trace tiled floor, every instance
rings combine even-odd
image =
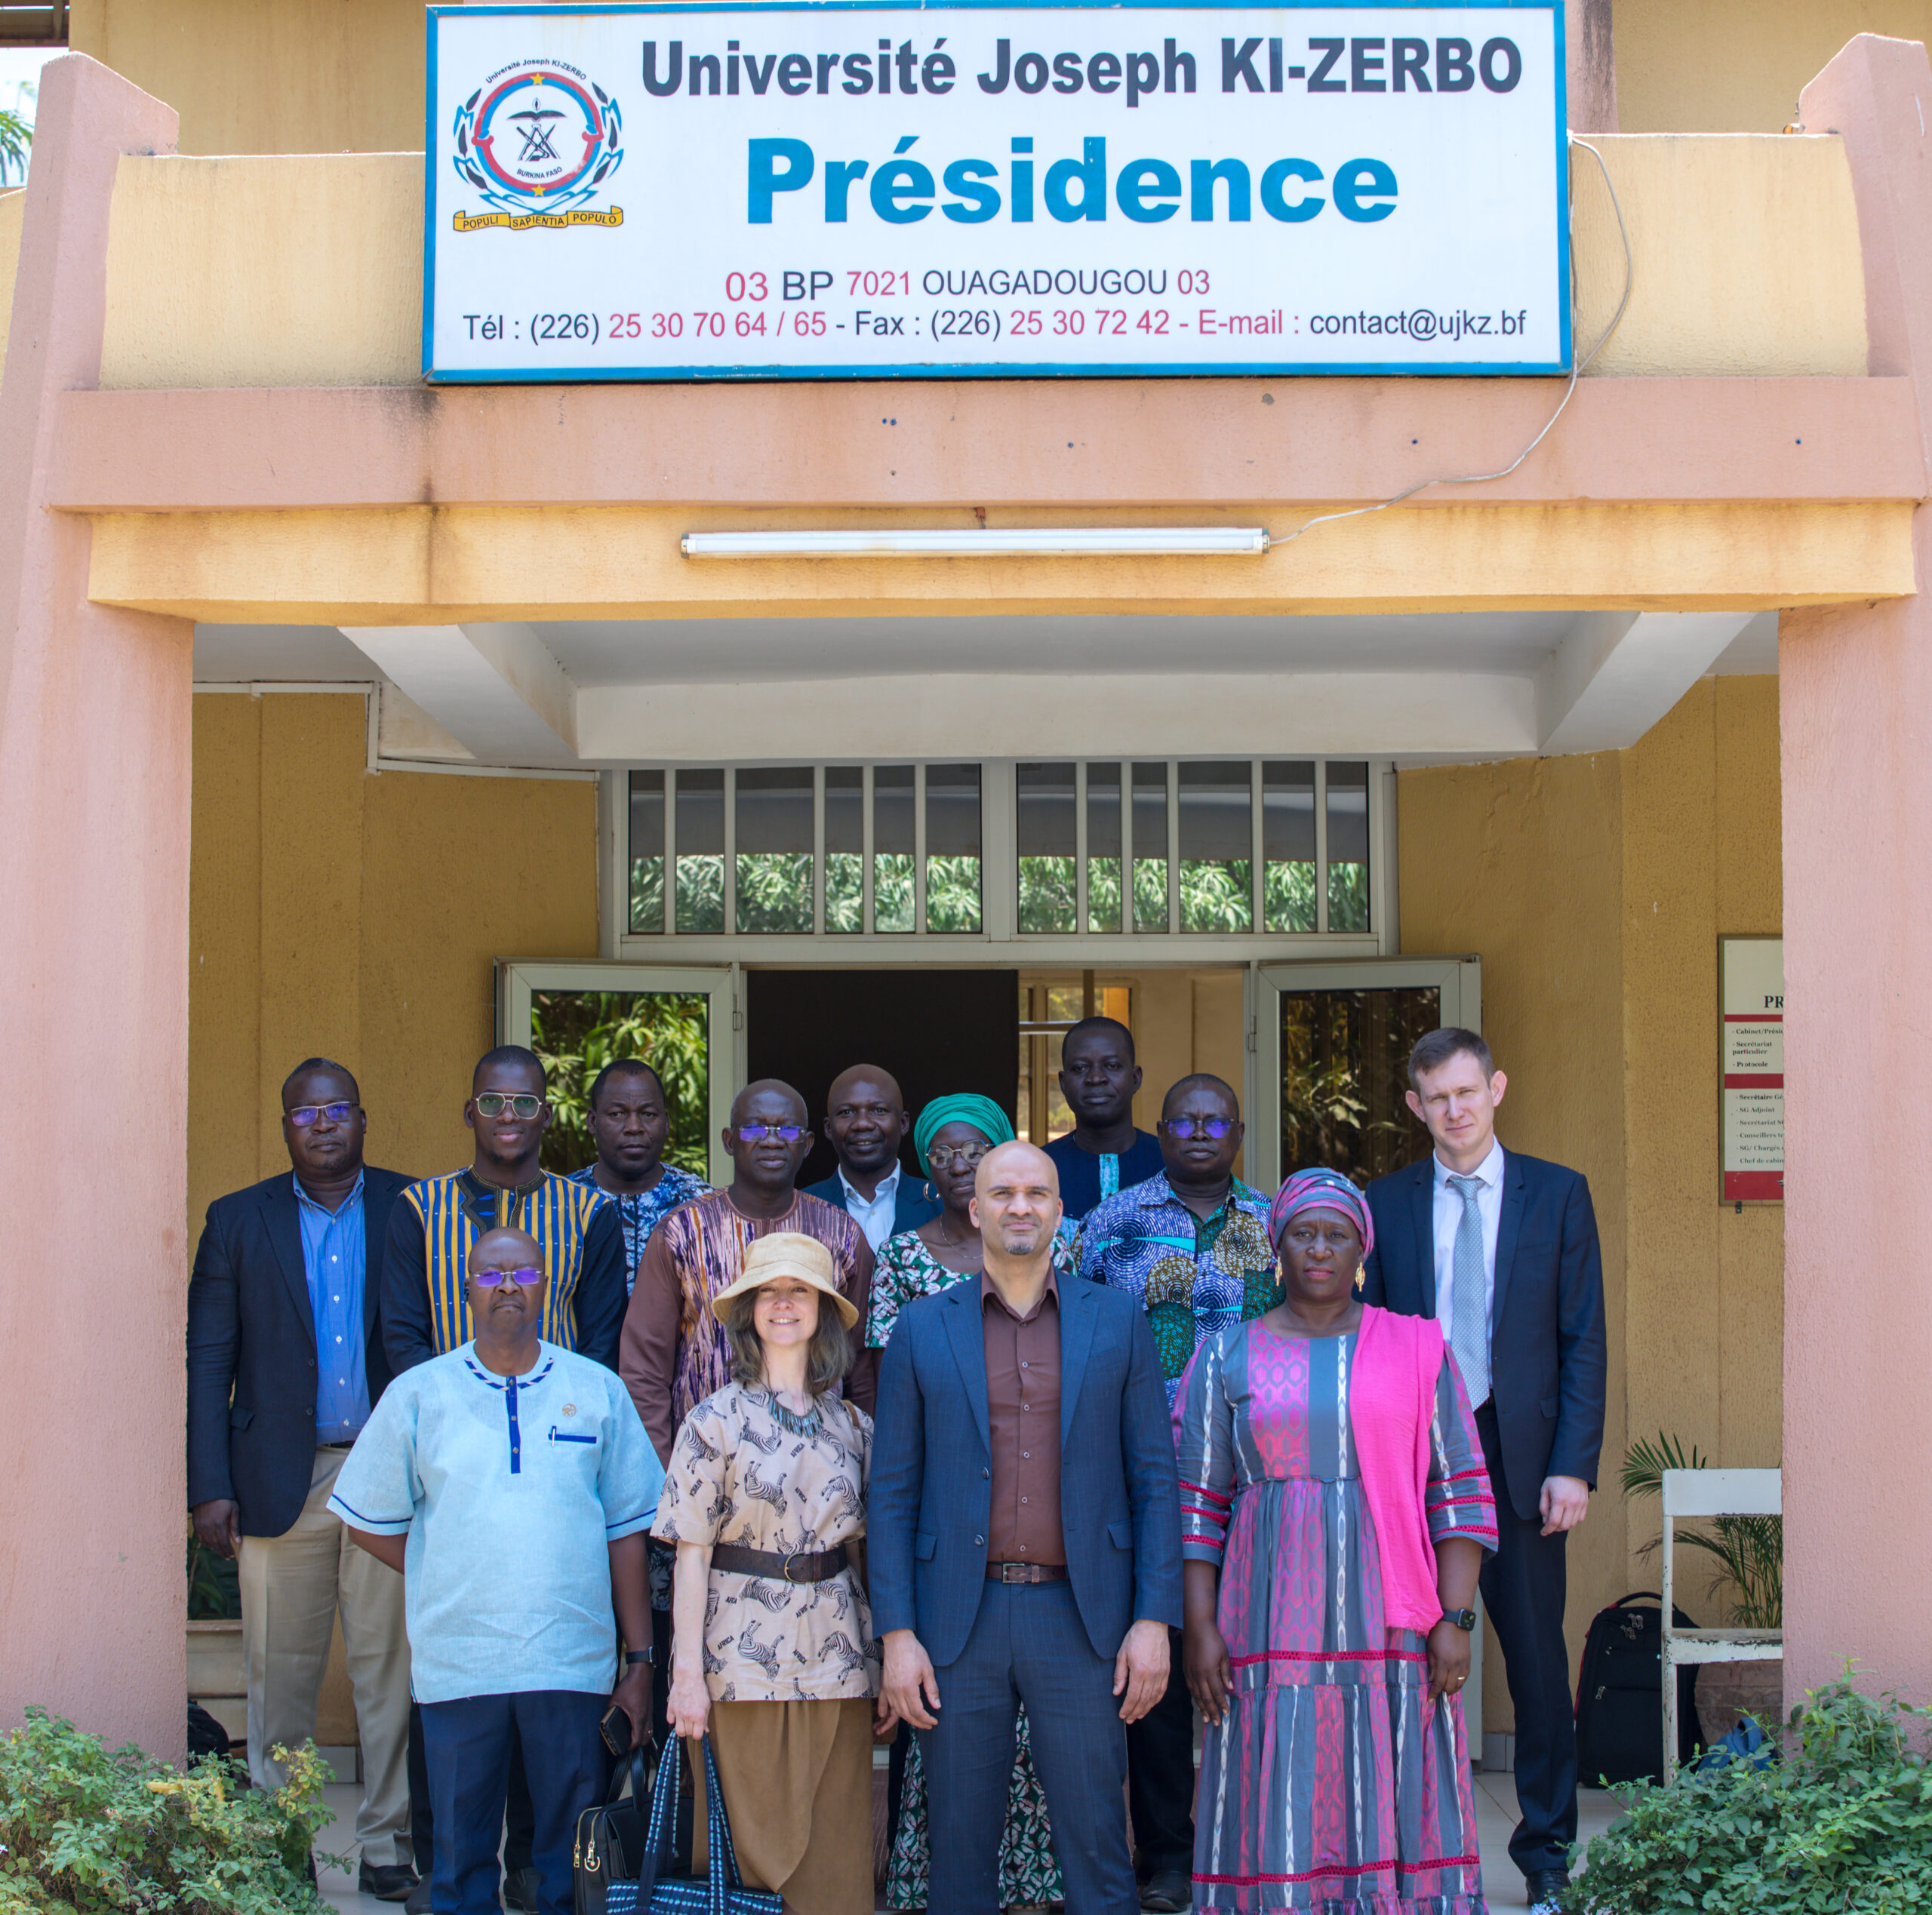
[[[1506,1844],[1518,1816],[1512,1776],[1478,1772],[1475,1778],[1479,1835],[1489,1907],[1495,1911],[1515,1910],[1527,1907],[1521,1878],[1509,1860]],[[328,1802],[338,1820],[320,1837],[318,1849],[355,1858],[354,1817],[358,1792],[352,1784],[337,1784],[328,1791]],[[323,1867],[319,1873],[325,1898],[346,1915],[380,1915],[383,1905],[356,1894],[355,1872]],[[1580,1835],[1585,1840],[1607,1828],[1617,1811],[1615,1802],[1602,1790],[1586,1790],[1580,1797]]]

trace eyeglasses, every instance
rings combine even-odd
[[[488,1289],[498,1287],[506,1280],[512,1280],[525,1287],[536,1286],[546,1282],[546,1272],[540,1268],[525,1267],[509,1271],[475,1270],[469,1273],[472,1280],[480,1286]]]
[[[748,1123],[737,1127],[735,1134],[740,1142],[755,1142],[770,1137],[789,1142],[795,1142],[807,1133],[807,1127],[795,1124],[781,1124]]]
[[[323,1104],[306,1105],[290,1108],[284,1112],[286,1120],[297,1129],[312,1127],[320,1117],[325,1117],[334,1125],[346,1123],[358,1106],[351,1102],[339,1101]]]
[[[1217,1141],[1225,1139],[1235,1126],[1235,1120],[1215,1117],[1201,1119],[1184,1117],[1162,1120],[1162,1127],[1172,1136],[1186,1140],[1202,1136]]]
[[[491,1119],[503,1115],[506,1110],[518,1119],[528,1120],[538,1116],[545,1100],[539,1096],[527,1093],[509,1094],[488,1091],[476,1096],[474,1100],[478,1114]]]
[[[951,1148],[943,1147],[935,1147],[928,1151],[928,1167],[935,1170],[975,1168],[990,1151],[992,1145],[982,1145],[976,1148]]]

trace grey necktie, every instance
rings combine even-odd
[[[1475,1177],[1451,1176],[1446,1180],[1460,1195],[1463,1206],[1453,1249],[1451,1346],[1472,1406],[1479,1406],[1491,1394],[1491,1385],[1484,1233],[1478,1203],[1481,1181]]]

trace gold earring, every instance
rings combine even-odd
[[[1365,1267],[1359,1265],[1354,1281],[1354,1288],[1358,1293],[1362,1290],[1365,1284]]]

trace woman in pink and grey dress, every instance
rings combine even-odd
[[[1472,1793],[1460,1691],[1469,1677],[1472,1611],[1481,1557],[1497,1540],[1493,1500],[1467,1398],[1437,1323],[1364,1307],[1353,1294],[1374,1230],[1361,1192],[1336,1173],[1311,1170],[1284,1184],[1270,1212],[1285,1299],[1261,1316],[1206,1338],[1184,1372],[1175,1406],[1183,1516],[1186,1677],[1207,1723],[1195,1808],[1195,1909],[1318,1911],[1320,1915],[1484,1915]]]

